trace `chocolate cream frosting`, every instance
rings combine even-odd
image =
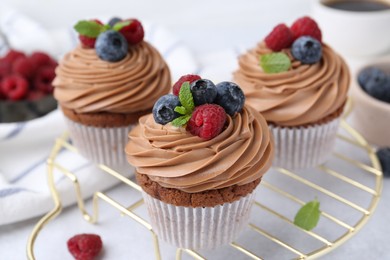
[[[239,69],[233,73],[233,80],[243,89],[246,97],[246,103],[250,105],[262,114],[269,123],[273,123],[280,126],[296,126],[312,124],[332,114],[342,107],[346,100],[350,81],[350,74],[347,66],[343,59],[338,55],[328,46],[323,43],[323,56],[319,63],[311,64],[303,64],[299,61],[294,59],[291,54],[289,49],[282,50],[291,58],[292,66],[288,71],[280,73],[268,74],[264,72],[259,64],[260,56],[273,51],[265,46],[263,41],[254,48],[239,57]]]
[[[157,50],[147,42],[144,41],[134,46],[130,46],[128,54],[123,60],[116,62],[109,62],[99,59],[96,53],[95,49],[89,49],[79,46],[69,53],[64,56],[56,70],[56,77],[53,83],[55,88],[54,95],[61,105],[78,113],[94,113],[99,112],[122,113],[131,113],[151,109],[155,101],[161,96],[169,92],[171,84],[171,80],[169,68]]]
[[[219,135],[212,139],[207,141],[191,134],[183,128],[174,127],[170,124],[162,125],[156,123],[151,114],[141,117],[138,125],[129,134],[129,142],[125,149],[127,156],[128,162],[136,167],[138,172],[146,175],[153,181],[167,188],[174,188],[189,193],[194,193],[237,185],[244,185],[262,177],[271,165],[274,153],[273,140],[265,120],[262,116],[251,107],[245,106],[241,113],[237,113],[233,118],[228,116],[226,127]]]

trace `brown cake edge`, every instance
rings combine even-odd
[[[252,192],[258,185],[261,181],[261,178],[247,184],[241,185],[240,186],[236,185],[224,188],[194,193],[189,193],[173,188],[166,188],[151,180],[148,176],[137,172],[136,177],[138,183],[146,193],[154,198],[169,204],[177,206],[192,207],[212,207],[226,203],[230,203],[236,201]]]
[[[95,113],[78,113],[71,109],[67,108],[63,106],[60,106],[63,113],[66,117],[73,121],[87,126],[102,127],[120,127],[138,123],[138,119],[142,116],[151,113],[151,109],[149,110],[142,111],[131,113],[124,114],[120,113],[99,112]]]

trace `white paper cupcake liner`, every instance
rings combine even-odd
[[[98,127],[86,126],[66,118],[66,120],[71,138],[74,145],[83,156],[93,162],[104,164],[117,170],[122,169],[128,165],[125,152],[124,153],[125,146],[128,140],[128,133],[135,125],[131,125],[124,127]]]
[[[275,155],[273,163],[273,166],[286,168],[289,169],[302,169],[314,167],[325,162],[329,157],[333,147],[336,137],[340,121],[341,119],[337,118],[327,123],[308,127],[282,127],[271,125],[269,126],[273,134],[275,142]]]
[[[154,198],[147,193],[143,192],[144,199],[147,206],[153,229],[162,240],[170,244],[180,248],[186,248],[198,250],[201,249],[214,249],[222,245],[228,244],[235,239],[248,223],[250,214],[250,210],[254,200],[255,194],[255,189],[251,194],[231,203],[227,203],[213,207],[198,207],[194,208],[190,207],[177,206],[166,203]]]

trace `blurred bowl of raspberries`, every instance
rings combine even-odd
[[[57,104],[52,94],[53,90],[52,82],[55,76],[55,70],[57,63],[54,59],[47,54],[39,51],[27,54],[20,51],[11,49],[4,56],[0,58],[0,122],[4,123],[9,122],[17,122],[29,120],[43,116],[56,108]]]
[[[364,66],[358,70],[355,77],[353,77],[352,85],[354,105],[354,109],[351,116],[352,124],[366,139],[371,144],[379,146],[390,146],[390,71],[390,60],[381,60],[383,61],[373,62]]]

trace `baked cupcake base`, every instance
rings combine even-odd
[[[164,188],[157,183],[150,180],[147,176],[136,173],[137,180],[143,189],[143,196],[147,206],[152,226],[159,238],[170,244],[180,248],[186,248],[198,250],[203,249],[214,249],[220,246],[228,244],[235,239],[248,223],[250,212],[255,196],[255,190],[261,179],[259,179],[247,184],[240,186],[235,185],[231,187],[191,194],[176,189]]]
[[[275,140],[275,157],[273,163],[273,167],[280,167],[290,169],[302,169],[314,167],[325,162],[328,158],[332,150],[337,132],[340,120],[337,118],[328,123],[321,125],[317,125],[306,127],[296,127],[292,128],[286,127],[281,127],[269,125]]]
[[[94,163],[104,164],[116,170],[126,169],[130,167],[127,161],[124,149],[128,139],[128,132],[137,124],[139,116],[145,113],[123,114],[95,113],[91,114],[78,114],[72,110],[62,107],[61,108],[65,116],[65,117],[71,139],[74,145],[83,156]]]
[[[128,165],[124,151],[124,149],[127,139],[128,132],[135,126],[133,125],[122,127],[109,127],[103,128],[87,126],[72,121],[66,118],[66,121],[71,138],[74,145],[83,156],[89,160],[96,163],[104,164],[117,170]]]
[[[253,203],[255,195],[255,191],[232,203],[226,203],[213,207],[199,207],[195,208],[171,205],[154,198],[143,191],[143,196],[147,206],[151,219],[151,223],[153,228],[161,239],[170,244],[180,248],[187,248],[196,250],[205,249],[214,249],[220,246],[228,244],[234,240],[248,223],[251,207]]]
[[[315,167],[327,161],[332,151],[334,145],[340,122],[340,118],[343,111],[344,106],[343,106],[331,115],[313,124],[295,127],[288,127],[278,126],[271,123],[269,126],[274,138],[275,144],[275,157],[272,165],[275,167],[279,167],[296,170],[297,169],[303,169]]]

